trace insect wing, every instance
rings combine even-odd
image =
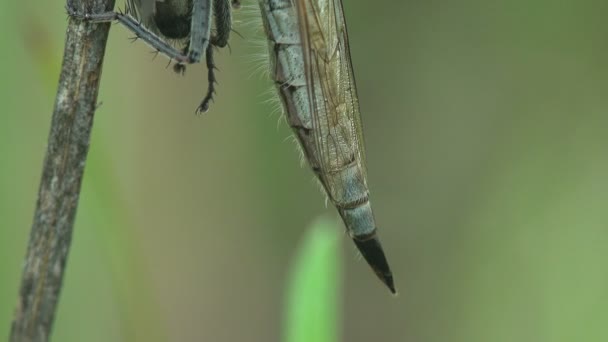
[[[366,189],[365,170],[365,156],[359,106],[348,44],[348,38],[341,0],[297,0],[297,12],[303,52],[309,99],[312,117],[314,142],[320,168],[319,175],[327,190],[329,196],[334,200],[343,184],[334,177],[327,176],[336,173],[348,165],[356,163],[359,169],[357,180]]]
[[[127,13],[142,23],[147,27],[152,29],[156,32],[156,27],[154,24],[153,18],[155,9],[155,0],[126,0],[127,9]]]

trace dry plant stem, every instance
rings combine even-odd
[[[89,145],[94,114],[97,104],[97,97],[106,43],[110,27],[110,23],[94,24],[70,19],[68,24],[64,54],[46,154],[44,162],[38,198],[26,256],[24,262],[18,301],[12,326],[10,338],[11,342],[34,341],[48,341],[50,334],[57,306],[70,245],[82,178]],[[101,13],[112,10],[114,6],[114,0],[74,0],[72,6],[79,11],[91,13]]]

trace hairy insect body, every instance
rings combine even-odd
[[[231,6],[229,0],[126,0],[126,9],[122,12],[88,13],[79,13],[68,0],[67,10],[69,15],[76,19],[99,23],[104,22],[117,21],[130,30],[139,38],[176,63],[173,69],[178,73],[184,73],[186,64],[192,64],[200,62],[203,58],[203,52],[207,68],[208,90],[196,112],[206,112],[215,92],[216,81],[214,72],[215,66],[213,59],[213,47],[223,47],[227,45],[232,25]],[[211,36],[212,14],[215,20],[215,35]],[[232,1],[235,6],[239,5],[239,1]]]
[[[299,141],[305,156],[331,201],[339,212],[351,237],[365,258],[383,282],[394,292],[393,279],[377,236],[375,221],[370,202],[366,176],[362,136],[360,125],[359,110],[346,38],[345,25],[338,0],[260,0],[263,22],[268,39],[270,60],[270,73],[278,90],[287,120]],[[324,26],[305,23],[313,18],[328,25]]]
[[[206,28],[211,26],[211,17],[212,7],[211,0],[128,0],[127,13],[141,23],[148,30],[164,38],[171,40],[173,43],[192,38],[192,35],[199,36],[193,39],[200,40],[201,49],[206,48],[206,44],[209,40],[209,36],[205,35]]]
[[[338,136],[336,144],[330,143],[329,158],[334,161],[331,169],[322,170],[319,161],[319,157],[312,134],[313,127],[306,80],[304,73],[304,63],[300,41],[300,37],[297,33],[297,23],[293,6],[277,7],[272,8],[267,6],[265,18],[276,18],[264,21],[270,37],[270,58],[271,74],[279,91],[281,100],[286,111],[287,120],[297,137],[311,167],[321,182],[333,204],[337,207],[345,222],[347,228],[353,237],[366,236],[373,233],[375,229],[373,216],[368,198],[368,190],[360,163],[351,152],[345,160],[338,151],[345,146],[340,146],[339,141],[347,138]],[[280,5],[281,1],[272,1],[275,5]],[[322,117],[328,113],[316,113]],[[338,112],[341,108],[333,108]]]
[[[154,14],[153,20],[159,32],[164,36],[171,39],[181,39],[186,38],[190,35],[191,29],[192,10],[193,6],[191,0],[167,0],[165,1],[156,1],[156,10]]]

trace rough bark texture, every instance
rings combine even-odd
[[[14,342],[31,341],[48,341],[50,334],[57,306],[71,240],[73,224],[76,212],[96,105],[103,60],[110,23],[94,24],[70,19],[67,30],[64,54],[46,154],[44,162],[38,198],[26,256],[24,262],[18,301],[12,326],[10,340]],[[100,13],[112,10],[114,6],[114,0],[73,0],[72,7],[78,10],[89,13]]]

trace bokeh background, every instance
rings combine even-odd
[[[344,0],[367,143],[369,179],[376,216],[400,293],[394,298],[375,278],[345,236],[340,236],[337,326],[341,341],[608,341],[608,113],[608,2],[571,0],[449,1],[378,1]],[[218,54],[219,91],[211,112],[199,117],[193,113],[207,86],[204,66],[190,67],[185,77],[175,75],[162,56],[154,59],[143,42],[129,43],[127,30],[115,24],[110,33],[93,133],[64,286],[54,331],[54,341],[279,341],[284,338],[286,291],[295,254],[312,221],[322,215],[339,224],[333,208],[327,208],[310,171],[302,166],[288,127],[282,120],[265,69],[264,40],[255,1],[246,1],[237,18],[231,48]],[[1,1],[0,16],[0,339],[8,336],[46,145],[67,22],[62,1]]]

